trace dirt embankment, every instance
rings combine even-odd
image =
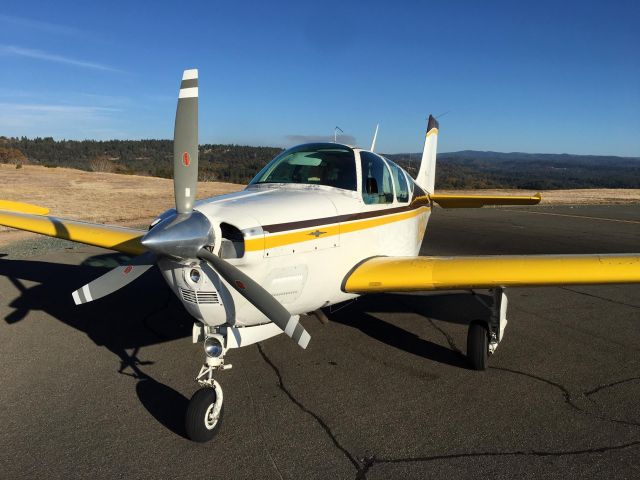
[[[50,168],[26,165],[19,169],[12,165],[0,165],[0,199],[26,202],[49,208],[51,215],[94,222],[124,225],[147,225],[158,214],[174,206],[172,180],[142,176],[92,172],[61,168]],[[640,203],[640,190],[596,189],[588,190],[555,190],[542,192],[542,204],[611,204]],[[198,199],[241,190],[243,185],[215,182],[199,182],[198,187]],[[537,192],[517,190],[472,190],[468,191],[439,191],[439,193],[516,195],[530,195]],[[36,235],[0,227],[0,244],[16,241]]]

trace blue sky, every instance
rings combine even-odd
[[[65,138],[171,138],[176,99],[182,69],[197,67],[200,71],[200,142],[287,146],[301,139],[331,135],[336,124],[360,146],[368,146],[376,123],[381,123],[377,150],[392,153],[421,150],[427,114],[450,112],[441,118],[440,152],[468,149],[484,150],[640,156],[640,2],[634,1],[508,1],[473,1],[259,2],[181,1],[40,2],[4,0],[0,16],[0,135]]]

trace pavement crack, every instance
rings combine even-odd
[[[602,453],[630,448],[640,445],[640,441],[633,441],[627,443],[605,447],[601,447],[571,450],[546,451],[542,450],[526,450],[487,452],[466,452],[450,454],[410,457],[388,458],[375,458],[371,463],[376,464],[406,463],[417,462],[426,462],[461,458],[478,457],[520,456],[553,457]]]
[[[360,462],[337,440],[335,435],[325,421],[316,413],[304,406],[291,392],[284,384],[282,374],[265,352],[260,343],[258,343],[257,346],[259,352],[266,363],[272,368],[278,379],[278,383],[279,387],[287,396],[299,409],[313,418],[329,437],[336,448],[342,452],[344,456],[345,456],[359,472],[361,468]]]
[[[520,375],[545,383],[558,389],[563,393],[565,403],[574,410],[582,414],[604,421],[620,424],[639,427],[640,423],[631,421],[612,418],[607,416],[589,411],[579,406],[575,400],[575,395],[570,392],[566,387],[558,383],[530,373],[504,367],[495,367],[493,366],[489,369]],[[620,383],[636,379],[637,378],[633,378],[598,387],[594,390],[580,393],[579,395],[586,397],[599,390]]]
[[[613,382],[606,384],[601,385],[583,393],[585,396],[589,396],[599,391],[615,386],[625,383],[633,381],[640,380],[640,376],[638,377],[633,377]]]
[[[428,318],[429,323],[438,331],[444,336],[451,349],[455,352],[460,355],[465,356],[464,352],[457,346],[452,336],[442,328],[435,323],[433,319]]]
[[[623,302],[615,300],[605,297],[585,292],[577,290],[567,287],[559,287],[560,289],[568,291],[585,296],[594,298],[612,303],[629,307],[633,308],[640,309],[640,305],[636,305]]]

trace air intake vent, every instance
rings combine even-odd
[[[202,291],[196,292],[189,289],[185,289],[181,288],[180,290],[183,300],[190,303],[199,304],[219,304],[220,302],[217,292],[213,291]]]
[[[183,300],[184,300],[191,303],[197,303],[196,291],[181,288],[180,290],[182,295]]]
[[[219,300],[217,292],[211,292],[201,291],[197,293],[197,302],[200,304],[218,304]]]

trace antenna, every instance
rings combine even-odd
[[[375,132],[372,141],[370,151],[374,153],[376,141],[379,127],[379,122],[376,126]]]
[[[337,134],[338,130],[342,133],[344,133],[342,129],[339,127],[337,125],[334,129],[334,143],[337,143]]]

